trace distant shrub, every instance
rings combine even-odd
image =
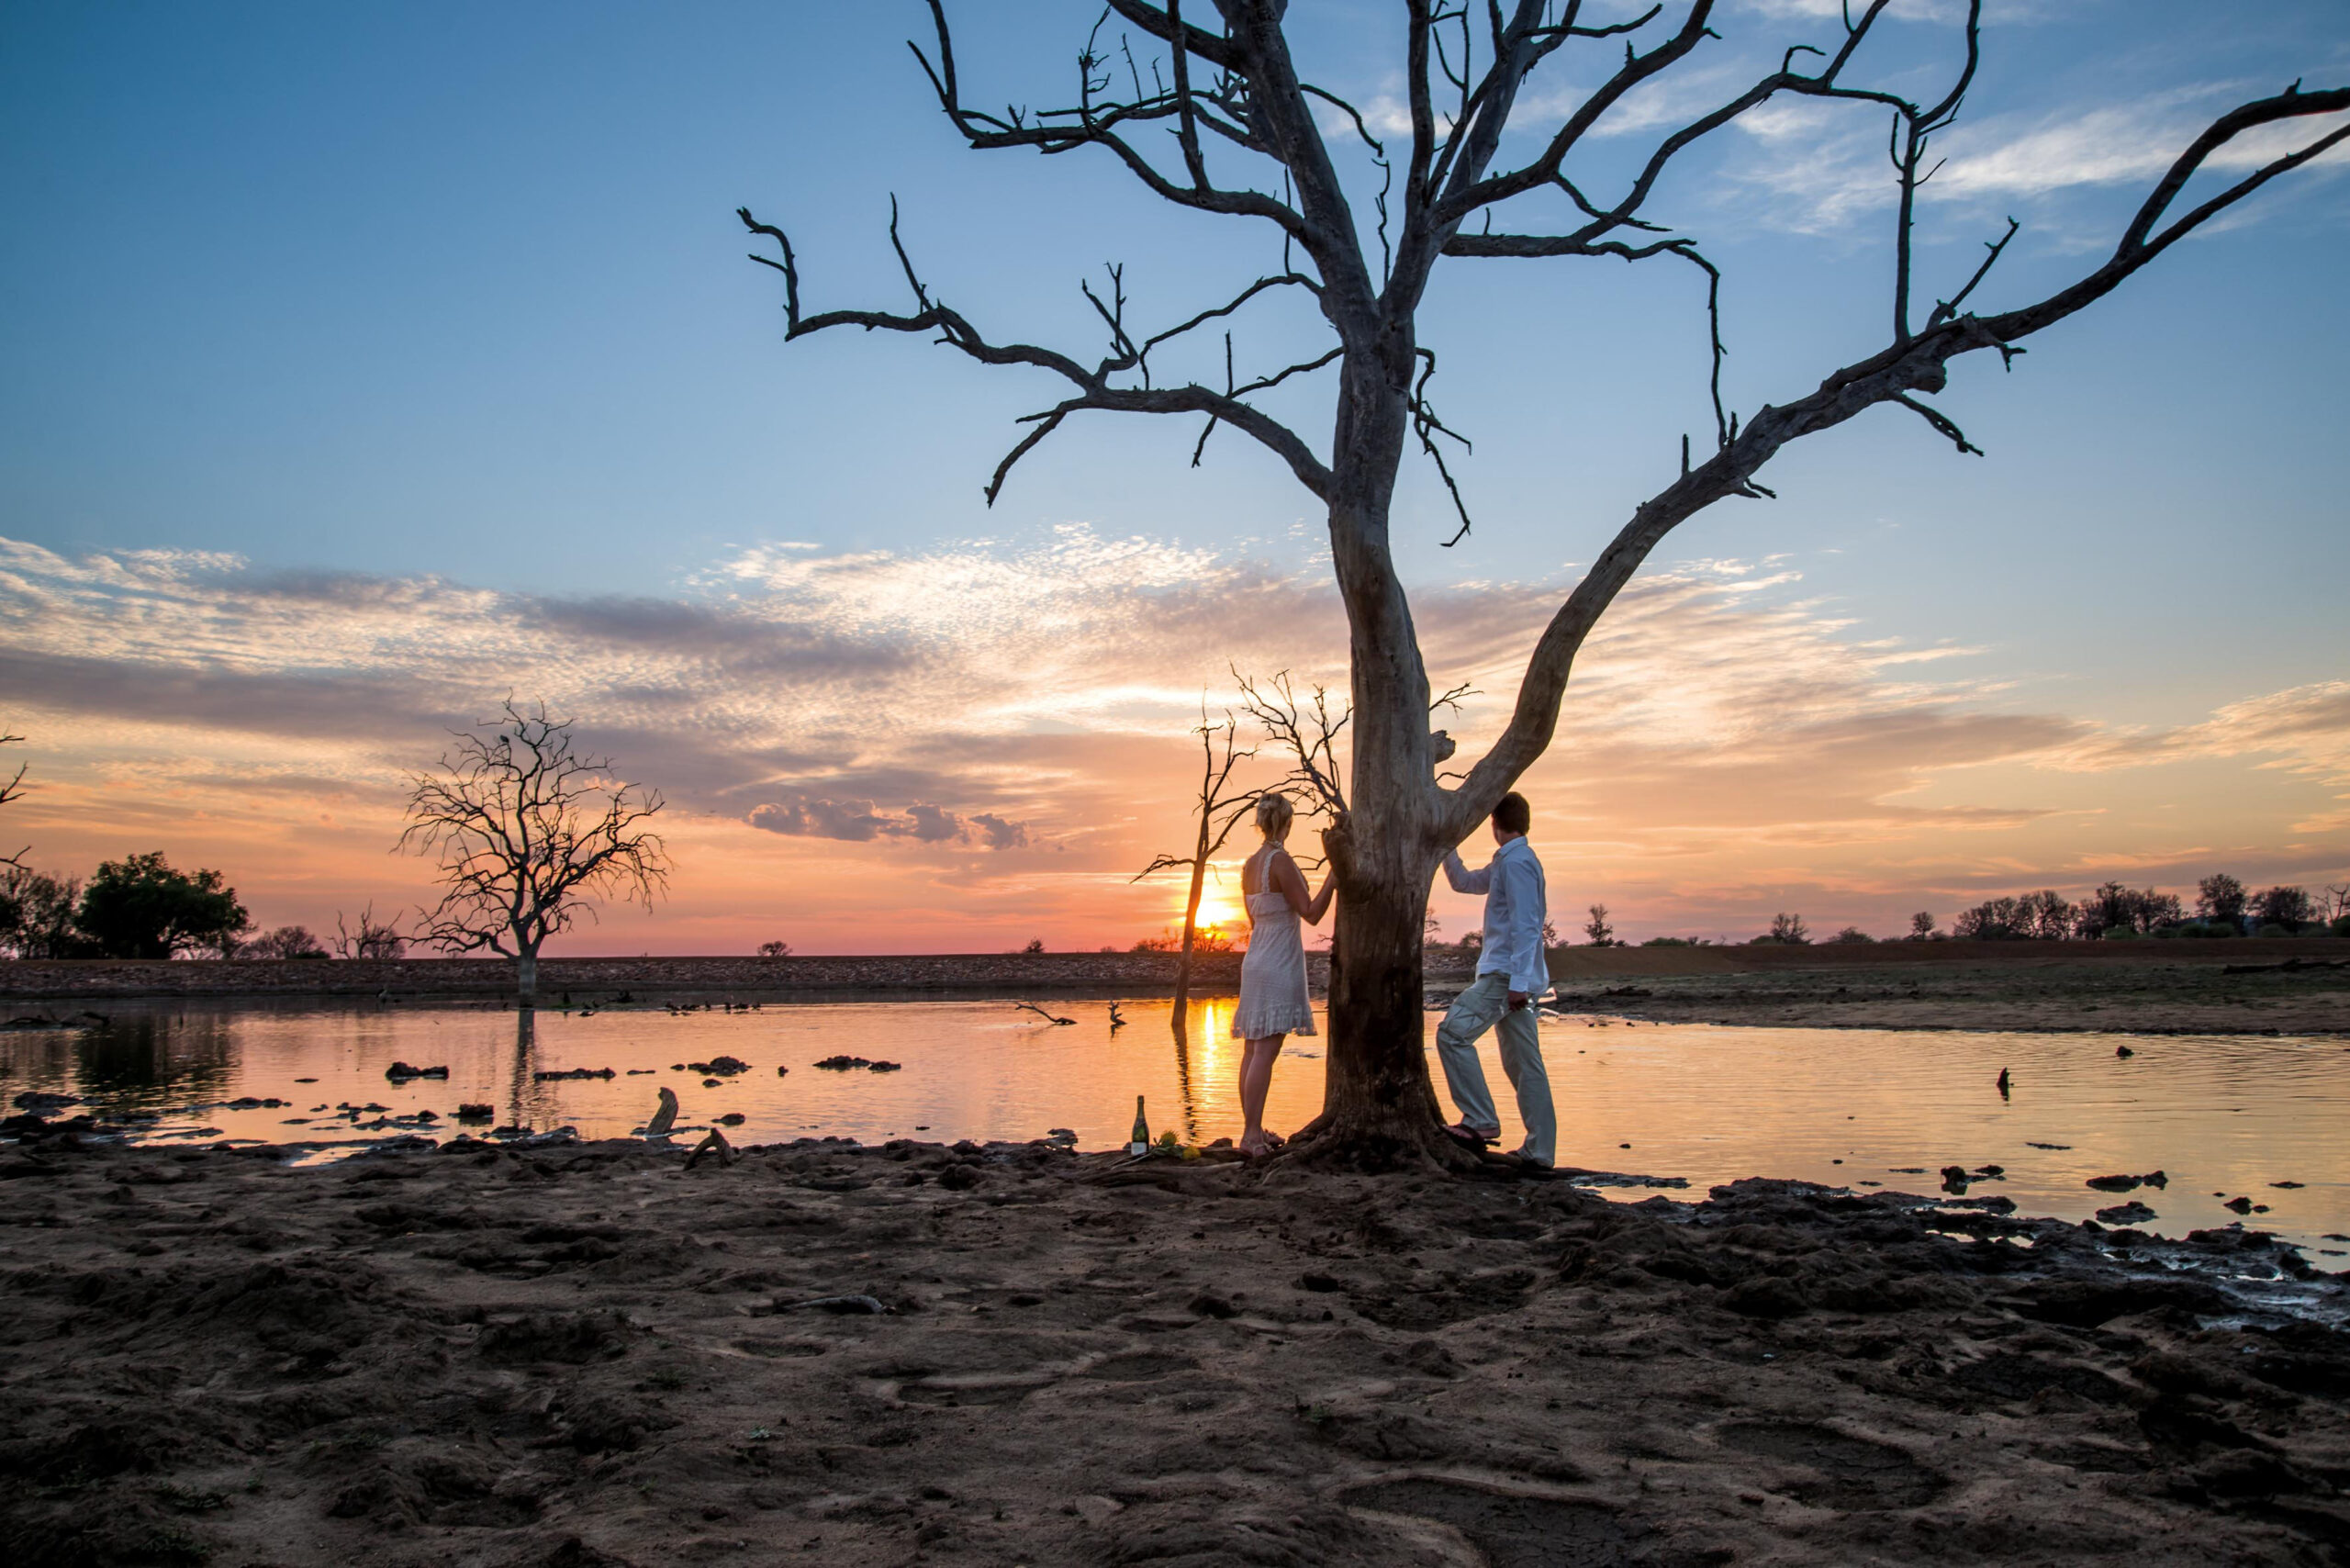
[[[1953,921],[1952,935],[1956,938],[1985,941],[2063,938],[2073,926],[2074,907],[2050,889],[2036,892],[1989,900],[1956,916]]]
[[[1751,940],[1750,945],[1810,945],[1811,937],[1799,913],[1780,913],[1774,916],[1770,931]]]
[[[2132,890],[2119,882],[2108,880],[2076,909],[2074,935],[2078,937],[2102,939],[2116,927],[2126,927],[2138,934],[2150,934],[2163,926],[2176,924],[2185,918],[2183,907],[2177,896],[2161,893],[2153,889]]]
[[[779,940],[773,940],[760,944],[757,951],[759,956],[767,958],[780,958],[789,956],[793,950],[789,943]]]
[[[2251,912],[2263,926],[2273,924],[2283,927],[2289,935],[2317,918],[2318,912],[2314,902],[2304,889],[2299,887],[2277,886],[2266,890],[2252,902]]]
[[[1046,951],[1044,941],[1040,938],[1035,938],[1030,941],[1022,951],[1026,954],[1040,955]]]
[[[1704,946],[1704,939],[1659,936],[1646,940],[1639,945],[1645,947],[1691,947]]]
[[[2231,938],[2241,934],[2235,923],[2207,920],[2188,921],[2176,928],[2181,936],[2192,938]]]
[[[2280,924],[2271,923],[2260,925],[2255,934],[2261,938],[2278,938],[2290,937],[2295,934],[2293,930]]]
[[[2332,921],[2329,929],[2332,935],[2342,937],[2350,937],[2350,914],[2345,914]]]
[[[2234,923],[2244,913],[2249,894],[2240,880],[2229,874],[2218,873],[2199,880],[2196,909],[2198,917],[2207,922]]]
[[[1873,944],[1876,939],[1856,926],[1848,925],[1841,930],[1830,939],[1832,944],[1850,945]]]
[[[2134,941],[2143,939],[2142,935],[2133,925],[2117,924],[2107,928],[2099,934],[2100,939],[2109,941]]]
[[[288,924],[275,928],[240,945],[236,951],[236,957],[256,959],[325,959],[330,956],[321,942],[307,927],[297,924]]]

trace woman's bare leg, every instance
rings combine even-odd
[[[1237,1147],[1245,1153],[1253,1155],[1266,1152],[1272,1146],[1262,1123],[1274,1063],[1280,1053],[1286,1035],[1278,1035],[1246,1040],[1239,1072],[1239,1090],[1244,1116],[1244,1131]]]

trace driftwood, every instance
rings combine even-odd
[[[1067,1026],[1075,1025],[1076,1020],[1053,1014],[1032,1002],[1023,1002],[1015,1004],[1016,1010],[1024,1010],[1035,1013],[1038,1016],[1054,1025]]]

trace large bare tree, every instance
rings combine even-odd
[[[2048,296],[1986,313],[1970,305],[2016,230],[2012,221],[1979,266],[1927,308],[1912,250],[1917,196],[1934,168],[1929,145],[1956,115],[1979,62],[1980,0],[1956,29],[1947,92],[1928,100],[1863,81],[1857,63],[1891,0],[1855,0],[1819,47],[1799,41],[1756,78],[1659,137],[1603,190],[1576,157],[1630,95],[1676,72],[1702,88],[1716,0],[1677,0],[1625,21],[1586,20],[1583,0],[1396,0],[1410,132],[1399,166],[1352,106],[1304,77],[1285,26],[1287,0],[1107,0],[1134,50],[1096,36],[1079,55],[1075,102],[1056,110],[987,107],[964,90],[944,4],[930,0],[935,44],[914,50],[952,128],[974,149],[1101,154],[1169,203],[1259,225],[1281,244],[1281,268],[1155,332],[1132,323],[1119,274],[1091,302],[1109,335],[1098,359],[990,334],[925,286],[891,222],[890,237],[913,300],[908,309],[804,309],[798,260],[784,230],[741,212],[747,228],[775,243],[789,340],[839,328],[923,335],[987,364],[1031,368],[1063,383],[986,485],[991,502],[1013,465],[1076,413],[1096,411],[1192,416],[1260,442],[1322,503],[1348,629],[1353,723],[1349,817],[1333,837],[1340,890],[1326,1114],[1294,1147],[1370,1160],[1449,1155],[1424,1061],[1420,967],[1425,907],[1435,868],[1549,745],[1575,654],[1603,611],[1671,529],[1720,499],[1768,494],[1756,476],[1783,446],[1887,403],[1916,413],[1963,451],[1973,450],[1956,422],[1920,397],[1943,389],[1951,361],[1974,353],[2014,356],[2027,338],[2096,302],[2202,225],[2350,135],[2350,126],[2314,128],[2300,144],[2187,204],[2186,187],[2224,149],[2263,128],[2350,108],[2350,89],[2285,90],[2221,113],[2177,156],[2103,257]],[[1702,271],[1712,311],[1719,275],[1691,238],[1655,221],[1649,206],[1673,162],[1722,129],[1781,97],[1822,100],[1887,118],[1896,196],[1886,341],[1852,363],[1796,371],[1789,396],[1740,418],[1722,404],[1717,319],[1712,439],[1632,513],[1558,609],[1529,655],[1511,718],[1491,749],[1450,781],[1437,777],[1427,673],[1390,545],[1390,510],[1402,459],[1417,444],[1458,498],[1440,443],[1449,435],[1426,397],[1435,355],[1420,342],[1415,319],[1439,262],[1489,258],[1667,259]],[[1258,375],[1171,379],[1164,368],[1192,333],[1224,330],[1243,308],[1292,291],[1310,297],[1329,330],[1327,351]],[[1327,439],[1312,442],[1265,410],[1260,395],[1326,368],[1333,383]],[[1373,224],[1358,215],[1324,122],[1334,117],[1382,174]],[[1606,74],[1568,111],[1539,110],[1565,58],[1586,59]],[[1530,196],[1570,216],[1554,228],[1526,221]],[[1532,151],[1520,162],[1503,158],[1505,129]]]
[[[444,891],[439,905],[423,914],[414,937],[453,952],[487,950],[513,959],[521,1006],[534,1006],[539,952],[546,940],[594,913],[594,900],[617,894],[651,908],[667,879],[664,841],[644,825],[665,807],[659,793],[616,778],[610,758],[583,756],[575,749],[571,720],[551,720],[543,702],[526,711],[508,700],[502,721],[455,733],[456,745],[432,772],[414,777],[400,849],[438,856]]]

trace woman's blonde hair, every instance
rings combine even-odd
[[[1255,818],[1259,830],[1268,837],[1278,837],[1285,834],[1293,818],[1293,807],[1285,795],[1276,791],[1269,791],[1259,797],[1255,807]]]

